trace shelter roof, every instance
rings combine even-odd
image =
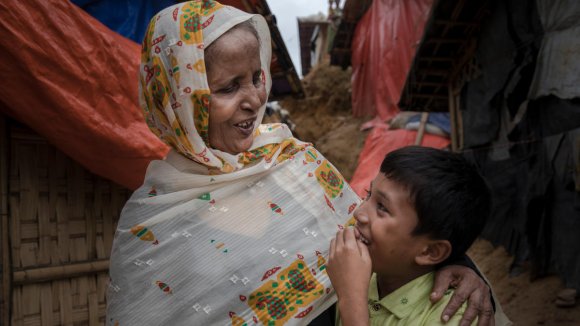
[[[400,99],[399,106],[402,110],[439,112],[448,111],[449,91],[450,83],[457,81],[474,55],[477,47],[477,40],[482,22],[489,13],[489,1],[438,0],[433,7],[422,38],[407,77]]]
[[[298,18],[298,26],[300,42],[300,48],[302,71],[302,75],[306,75],[310,71],[311,67],[311,54],[313,37],[317,29],[322,27],[320,26],[327,26],[329,23],[324,15],[321,16],[317,15],[308,17]]]
[[[334,37],[331,49],[331,65],[338,65],[345,68],[351,65],[351,45],[356,26],[358,22],[370,6],[373,0],[346,0],[344,5],[335,37]]]

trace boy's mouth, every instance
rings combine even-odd
[[[370,242],[362,233],[357,227],[356,229],[356,233],[358,236],[358,240],[362,242],[364,244],[368,246],[370,243]]]
[[[370,243],[370,241],[363,236],[361,234],[360,239],[360,241],[364,244],[368,246]]]

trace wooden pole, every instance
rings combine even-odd
[[[429,113],[427,112],[423,112],[421,115],[420,125],[419,126],[418,131],[415,142],[415,145],[421,145],[423,139],[427,121],[428,119]]]
[[[0,251],[2,255],[1,266],[2,274],[0,306],[0,311],[1,321],[3,325],[10,325],[10,317],[12,298],[11,278],[10,280],[12,266],[11,261],[11,254],[10,249],[8,205],[7,206],[8,196],[8,161],[9,157],[8,144],[8,139],[9,135],[8,131],[6,118],[0,114],[0,232],[1,236],[0,245]]]
[[[458,147],[457,130],[457,125],[456,127],[457,120],[455,108],[455,98],[453,90],[453,86],[452,83],[449,83],[448,88],[448,95],[450,119],[451,135],[451,140],[452,152],[457,152]]]
[[[455,103],[455,107],[457,127],[457,135],[458,133],[457,141],[458,151],[462,151],[464,147],[464,131],[463,126],[462,113],[460,107],[460,98],[461,94],[459,90],[457,90],[457,92],[454,96]]]
[[[80,263],[65,265],[29,269],[13,272],[13,283],[17,285],[34,283],[52,281],[61,279],[81,276],[89,274],[94,274],[107,271],[109,267],[109,260],[99,260],[97,261]]]

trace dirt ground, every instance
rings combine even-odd
[[[312,142],[342,173],[346,179],[350,180],[356,167],[358,157],[368,132],[359,131],[360,125],[369,118],[351,118],[351,105],[350,70],[343,71],[338,67],[320,66],[315,68],[303,80],[307,98],[285,100],[280,103],[282,107],[290,112],[290,119],[296,124],[295,135],[302,140]],[[513,258],[501,247],[495,248],[487,241],[479,239],[472,247],[468,253],[488,278],[505,312],[515,325],[580,325],[580,303],[571,308],[558,308],[554,303],[557,294],[562,288],[562,284],[558,277],[550,276],[530,281],[530,271],[525,272],[515,277],[510,277],[508,271]]]

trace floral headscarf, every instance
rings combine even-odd
[[[258,32],[260,44],[260,59],[262,67],[262,78],[268,93],[271,87],[271,80],[269,69],[271,58],[271,41],[267,24],[262,16],[248,14],[229,6],[224,6],[215,1],[205,0],[203,1],[192,1],[163,10],[152,19],[143,42],[140,72],[140,102],[150,129],[161,139],[181,154],[194,161],[206,166],[215,173],[226,173],[241,169],[246,165],[275,151],[280,147],[279,140],[289,137],[288,132],[277,126],[256,126],[254,132],[254,144],[249,151],[233,155],[209,147],[208,135],[209,115],[211,96],[207,80],[204,50],[219,37],[236,25],[249,20]],[[265,109],[265,104],[258,110],[258,122],[262,119]]]
[[[314,147],[295,138],[284,124],[259,125],[254,131],[253,143],[248,151],[233,155],[209,147],[207,140],[211,96],[206,78],[203,49],[237,24],[251,19],[259,34],[263,75],[267,91],[271,85],[268,69],[271,41],[264,19],[212,1],[192,1],[166,8],[152,19],[143,47],[141,73],[142,104],[149,126],[163,140],[174,148],[165,159],[150,162],[144,183],[126,203],[118,223],[110,259],[110,283],[107,298],[107,326],[136,325],[301,325],[307,323],[336,301],[325,268],[330,239],[351,216],[359,200],[337,170]],[[259,111],[260,120],[265,110],[263,106]]]

